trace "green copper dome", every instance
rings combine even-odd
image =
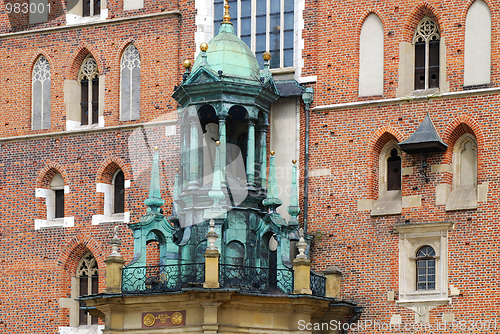
[[[247,45],[240,39],[236,36],[232,24],[228,23],[224,23],[220,25],[219,34],[208,43],[207,58],[208,67],[215,72],[222,70],[224,75],[233,76],[248,77],[259,81],[260,73],[259,66],[255,56]],[[194,62],[192,72],[196,71],[202,62],[201,52]]]

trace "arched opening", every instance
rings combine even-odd
[[[125,180],[123,171],[121,170],[116,171],[113,177],[112,183],[113,187],[113,213],[124,213],[125,197]]]
[[[267,232],[262,239],[261,246],[261,268],[266,268],[268,271],[268,282],[270,290],[277,290],[277,253],[278,243],[275,237],[275,234],[271,232]]]
[[[209,105],[203,105],[198,111],[198,115],[203,135],[202,137],[203,153],[203,162],[202,166],[203,184],[207,184],[212,182],[215,160],[216,143],[219,139],[219,130],[218,119],[214,108]]]
[[[160,265],[160,245],[159,241],[155,240],[152,240],[146,243],[146,266],[156,266]]]
[[[416,253],[416,261],[417,279],[416,277],[417,290],[434,290],[436,283],[436,257],[435,250],[430,246],[426,245],[418,249]]]
[[[227,165],[226,171],[227,179],[232,178],[240,183],[246,183],[246,168],[248,137],[248,124],[246,120],[247,113],[246,109],[240,106],[234,106],[229,109],[227,120],[227,126],[226,167]]]

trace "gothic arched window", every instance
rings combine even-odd
[[[436,257],[435,250],[430,246],[424,246],[418,249],[416,254],[417,284],[417,290],[434,290],[436,282]]]
[[[51,82],[51,71],[49,62],[44,56],[40,56],[33,67],[32,78],[32,129],[35,130],[46,129],[50,128],[51,120],[51,92],[50,88]]]
[[[98,268],[96,260],[90,252],[83,256],[78,265],[76,272],[76,276],[79,288],[78,287],[79,296],[89,295],[98,293]],[[90,325],[99,323],[97,317],[89,315],[86,311],[86,307],[85,302],[81,301],[80,300],[79,325]]]
[[[98,124],[99,108],[98,104],[99,98],[99,85],[98,68],[97,63],[93,57],[89,55],[85,59],[81,65],[78,77],[78,81],[80,82],[81,92],[81,125]]]
[[[132,44],[124,50],[121,61],[121,75],[120,106],[120,120],[124,121],[131,120],[135,120],[140,118],[140,97],[141,93],[140,84],[140,79],[141,61],[138,49]]]
[[[414,88],[415,90],[422,89],[435,88],[439,87],[439,74],[440,52],[440,34],[438,26],[430,17],[427,16],[422,19],[418,25],[413,38],[413,42],[415,49],[415,75]]]

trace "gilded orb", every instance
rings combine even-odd
[[[266,51],[266,52],[263,53],[263,58],[265,61],[269,61],[271,58],[271,53]]]
[[[292,162],[294,164],[296,164],[297,160],[293,159]]]
[[[270,151],[271,156],[274,156],[275,152],[276,151],[271,150],[273,151]]]
[[[186,59],[183,63],[183,66],[186,68],[184,69],[188,69],[191,68],[191,64],[190,60]]]
[[[201,42],[200,49],[200,50],[204,52],[207,51],[208,47],[208,44],[204,42],[202,44]]]
[[[215,142],[218,147],[220,145],[220,141],[217,141]]]

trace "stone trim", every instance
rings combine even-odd
[[[121,18],[104,20],[104,21],[91,22],[87,22],[79,24],[70,25],[54,27],[17,32],[12,33],[0,34],[0,40],[19,37],[25,36],[38,35],[46,34],[52,32],[65,31],[83,28],[86,28],[92,26],[104,26],[118,24],[128,23],[132,21],[143,21],[151,19],[159,19],[172,16],[181,16],[180,9],[171,11],[160,13],[147,14]]]

